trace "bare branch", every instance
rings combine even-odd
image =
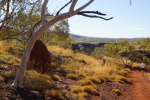
[[[43,25],[46,24],[46,19],[45,14],[46,6],[49,0],[45,0],[42,6],[41,14],[42,22]]]
[[[83,13],[81,14],[77,14],[79,15],[86,16],[84,17],[96,18],[100,18],[105,20],[109,20],[113,19],[113,17],[109,18],[108,19],[103,17],[98,16],[88,15]]]
[[[40,24],[42,21],[41,19],[40,21],[39,21],[33,25],[32,29],[34,33],[34,31],[36,26]],[[51,16],[53,15],[47,14],[44,16]],[[46,19],[46,24],[48,22]],[[32,35],[31,33],[30,38]]]
[[[0,40],[1,41],[7,40],[14,39],[18,41],[22,44],[22,41],[20,39],[14,38],[7,38]]]
[[[70,13],[74,12],[74,8],[78,0],[73,0],[73,1],[70,7],[69,12]]]
[[[81,11],[77,13],[79,15],[87,13],[98,14],[96,15],[101,15],[105,16],[106,14],[96,11]]]
[[[32,35],[34,31],[33,30],[32,19],[32,15],[35,5],[40,1],[42,0],[37,0],[32,7],[31,11],[30,12],[30,24],[31,28],[30,31],[31,29],[31,33]]]
[[[56,14],[56,16],[58,16],[61,10],[65,8],[67,5],[68,7],[68,3],[69,5],[72,1],[72,0],[69,2],[60,9]]]
[[[1,17],[5,12],[3,12],[0,16]]]
[[[84,9],[91,4],[94,0],[90,0],[90,1],[81,7],[76,10],[75,9],[75,13],[79,12]]]
[[[79,15],[81,15],[86,17],[95,18],[100,18],[105,20],[109,20],[113,19],[113,17],[109,18],[105,18],[100,16],[101,15],[103,16],[107,15],[97,11],[82,11],[77,13]],[[87,15],[89,14],[97,14],[95,15]]]

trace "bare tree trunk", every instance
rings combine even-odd
[[[42,19],[42,25],[31,37],[28,42],[23,54],[22,60],[19,68],[18,73],[13,84],[12,85],[12,86],[17,87],[22,87],[22,85],[24,74],[25,73],[27,64],[29,59],[30,53],[32,49],[34,44],[38,38],[42,35],[45,30],[46,32],[46,30],[57,22],[64,19],[71,17],[75,15],[80,11],[82,10],[94,1],[95,0],[90,0],[89,2],[78,9],[74,11],[74,8],[78,0],[73,0],[69,10],[69,12],[61,14],[61,15],[56,16],[47,23],[46,22],[45,13],[45,9],[48,2],[48,0],[45,0],[43,4],[41,13]]]

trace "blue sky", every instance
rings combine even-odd
[[[77,15],[71,18],[69,18],[70,32],[71,33],[79,35],[94,37],[99,37],[118,38],[133,38],[146,37],[150,37],[150,0],[132,0],[132,5],[130,5],[129,0],[95,0],[92,4],[85,9],[83,10],[86,11],[99,11],[103,13],[107,14],[106,18],[114,17],[114,19],[107,21],[101,19],[95,18],[89,18]],[[64,5],[71,0],[50,0],[48,6],[49,11],[52,13],[56,10],[57,11]],[[77,8],[89,1],[90,0],[78,0],[76,7]],[[64,12],[68,11],[68,8],[66,8],[61,12]]]

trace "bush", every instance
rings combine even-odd
[[[77,80],[78,79],[78,75],[76,75],[71,73],[69,74],[68,74],[65,76],[73,80]]]

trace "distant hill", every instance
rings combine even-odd
[[[128,40],[130,42],[134,42],[138,40],[142,40],[145,38],[102,38],[90,37],[78,35],[72,34],[70,34],[71,39],[72,38],[77,42],[81,42],[94,43],[100,43],[98,42],[108,43],[112,41],[113,42],[124,40]]]

